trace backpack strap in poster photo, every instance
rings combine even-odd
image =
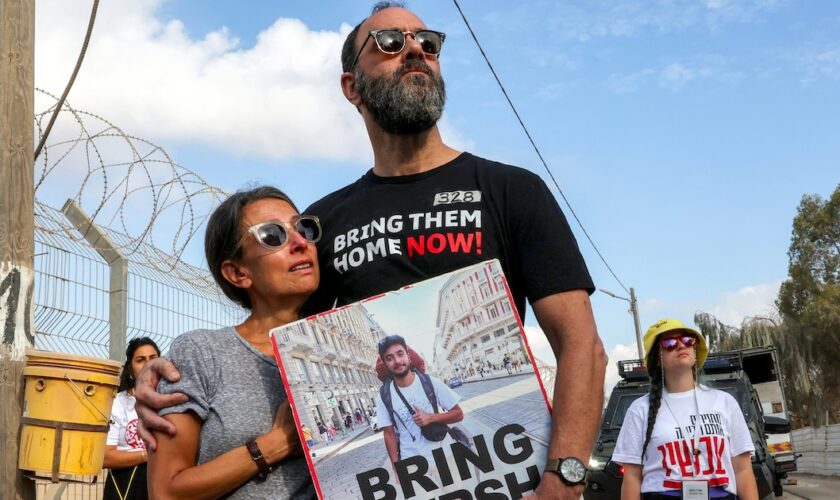
[[[412,416],[416,412],[407,402],[398,387],[392,379],[388,379],[380,388],[380,396],[393,422],[399,421],[412,440],[416,440],[398,414],[393,409],[393,403],[390,389],[392,383],[398,395]],[[424,392],[436,414],[438,410],[437,399],[431,377],[421,370],[413,368],[415,375],[419,377]],[[446,430],[456,441],[469,448],[473,447],[472,439],[467,431],[458,425],[434,424],[444,426]],[[433,439],[427,436],[425,432],[422,435],[431,441],[439,441],[445,438],[445,434],[438,439]],[[398,427],[395,422],[394,427],[398,444],[400,432]]]

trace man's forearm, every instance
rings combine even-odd
[[[552,436],[549,448],[549,457],[576,457],[587,463],[592,449],[603,406],[603,393],[606,361],[603,348],[596,335],[594,341],[564,346],[557,360],[557,368],[554,391],[552,418]]]
[[[383,428],[383,437],[387,453],[390,461],[393,463],[397,462],[399,459],[397,440],[395,432],[392,426],[387,427]]]
[[[607,358],[595,326],[588,295],[584,290],[575,290],[550,296],[533,303],[535,314],[553,349],[557,362],[552,415],[552,435],[549,448],[549,458],[577,457],[586,463],[590,455],[603,405],[603,389]]]
[[[463,412],[457,404],[456,406],[446,412],[432,415],[434,422],[444,424],[451,424],[459,422],[463,420]]]

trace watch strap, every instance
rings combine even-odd
[[[246,443],[246,447],[252,459],[256,463],[258,470],[258,477],[263,480],[267,478],[268,474],[272,472],[273,469],[269,466],[264,457],[255,440],[252,440]]]

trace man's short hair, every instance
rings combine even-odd
[[[407,350],[407,345],[405,340],[402,336],[398,335],[391,335],[386,337],[379,341],[378,346],[378,350],[380,359],[384,354],[391,346],[396,345],[401,345]]]
[[[343,45],[341,56],[342,68],[343,72],[352,71],[350,67],[356,55],[355,40],[362,24],[370,17],[368,16],[358,23],[348,35]],[[387,1],[381,1],[374,4],[371,10],[371,16],[388,8],[406,8],[405,2],[392,0]]]

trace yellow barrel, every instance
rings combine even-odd
[[[37,476],[45,473],[57,482],[59,474],[82,475],[95,475],[101,471],[112,404],[119,383],[120,363],[107,359],[30,349],[26,351],[27,361],[24,369],[25,385],[25,396],[18,468],[35,472]]]

